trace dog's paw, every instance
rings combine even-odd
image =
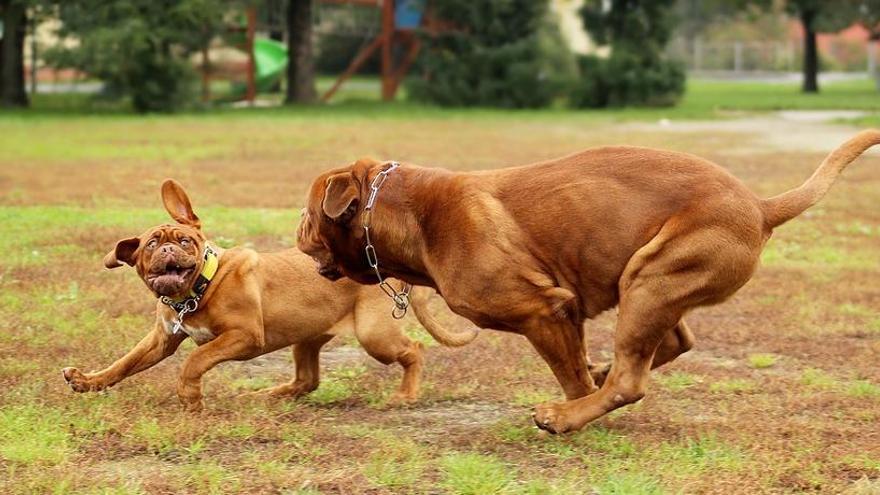
[[[89,380],[89,378],[75,367],[67,367],[62,370],[62,375],[67,384],[70,386],[73,391],[80,393],[96,390],[100,390]]]
[[[318,388],[316,384],[295,381],[293,382],[244,393],[240,396],[249,397],[287,398],[298,398],[306,395]]]
[[[186,413],[193,414],[198,414],[203,412],[205,407],[204,400],[200,398],[193,400],[185,400],[181,399],[181,403],[183,408]]]
[[[568,421],[567,416],[565,403],[555,402],[541,404],[535,407],[532,417],[537,427],[552,434],[558,434],[565,433],[574,429],[572,424]]]
[[[397,391],[385,402],[385,406],[390,407],[405,407],[413,404],[417,402],[418,398],[418,394],[407,392]]]

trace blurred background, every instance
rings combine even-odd
[[[0,0],[2,47],[0,51],[2,106],[45,109],[58,107],[142,112],[323,102],[333,104],[353,100],[411,101],[434,105],[521,108],[561,107],[582,108],[677,105],[688,87],[685,80],[797,85],[806,93],[822,92],[822,83],[856,81],[865,88],[872,77],[880,89],[877,43],[880,38],[880,0],[667,0],[645,1],[601,0],[265,0],[245,1],[223,0]]]

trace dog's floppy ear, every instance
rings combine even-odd
[[[345,222],[351,219],[357,210],[359,199],[359,193],[358,188],[351,173],[346,172],[334,175],[327,179],[327,184],[322,206],[324,213],[331,219],[336,222]]]
[[[116,268],[122,266],[121,261],[133,267],[136,261],[134,255],[140,244],[140,240],[137,236],[132,238],[124,239],[117,242],[115,248],[106,255],[103,260],[104,266],[109,269]]]
[[[162,185],[161,191],[164,206],[172,218],[180,224],[189,225],[198,229],[201,229],[201,223],[199,218],[193,211],[189,198],[181,185],[176,181],[172,179],[166,179]]]

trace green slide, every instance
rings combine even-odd
[[[274,87],[284,74],[288,61],[287,49],[284,43],[269,39],[258,38],[254,40],[255,76],[257,92],[264,92],[268,91]]]
[[[269,39],[257,38],[254,42],[255,84],[257,92],[269,92],[284,75],[288,61],[287,50],[284,43]],[[231,91],[233,98],[242,98],[246,92],[246,83],[235,83]]]

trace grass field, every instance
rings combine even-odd
[[[528,411],[535,403],[560,398],[560,390],[546,367],[521,337],[488,331],[462,350],[428,346],[422,400],[411,408],[388,408],[384,403],[400,379],[400,369],[372,362],[349,337],[330,344],[324,355],[322,386],[306,400],[257,401],[238,397],[243,392],[288,380],[293,366],[285,350],[253,362],[224,364],[205,376],[206,412],[195,417],[180,412],[175,394],[176,370],[193,345],[188,342],[174,357],[102,394],[74,395],[61,380],[60,368],[101,369],[134,345],[149,328],[154,301],[133,271],[102,269],[101,258],[119,239],[166,220],[157,190],[162,179],[173,176],[185,185],[212,241],[271,250],[293,245],[298,211],[311,178],[320,171],[364,155],[467,170],[526,163],[605,143],[628,143],[686,150],[719,162],[765,197],[798,185],[824,156],[763,148],[747,134],[637,132],[617,120],[720,116],[715,109],[764,110],[779,107],[817,108],[798,94],[769,96],[721,85],[691,93],[682,109],[599,113],[450,111],[401,104],[388,109],[369,103],[352,103],[328,109],[228,111],[169,116],[90,115],[68,112],[0,115],[0,465],[0,493],[387,493],[522,494],[803,493],[880,493],[880,158],[866,156],[853,166],[819,207],[775,232],[754,279],[727,304],[697,311],[688,319],[697,336],[696,349],[655,373],[647,397],[568,436],[541,435],[531,424]],[[880,99],[864,85],[843,85],[825,95],[821,108],[859,107],[880,111]],[[592,353],[596,360],[609,359],[615,318],[608,313],[588,324]],[[410,322],[412,334],[429,343],[423,331]]]

